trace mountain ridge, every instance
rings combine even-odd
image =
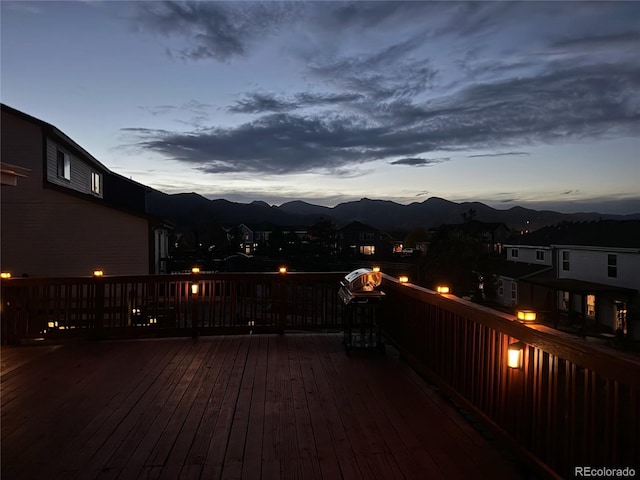
[[[168,194],[153,189],[147,195],[147,209],[149,214],[166,219],[175,224],[177,230],[187,229],[192,226],[215,222],[227,226],[254,223],[272,223],[276,225],[311,225],[321,218],[327,219],[341,226],[356,220],[382,230],[407,231],[417,227],[432,228],[445,224],[461,223],[465,215],[484,222],[503,223],[513,230],[532,230],[566,221],[582,221],[640,219],[640,213],[625,215],[603,214],[596,212],[562,213],[550,210],[537,210],[516,206],[502,211],[480,202],[454,202],[438,197],[432,197],[423,201],[409,204],[400,204],[390,200],[363,198],[359,200],[344,202],[332,207],[317,205],[300,200],[286,202],[279,206],[269,205],[263,201],[254,201],[250,203],[240,203],[222,199],[209,199],[194,192],[190,193]]]

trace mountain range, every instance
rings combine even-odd
[[[504,223],[513,230],[532,230],[566,221],[593,221],[603,219],[623,220],[640,219],[640,214],[624,215],[601,214],[596,212],[566,214],[547,210],[536,210],[519,207],[500,210],[479,202],[454,202],[435,197],[405,205],[390,201],[364,198],[357,201],[345,202],[332,207],[320,206],[297,200],[285,203],[279,206],[271,206],[264,202],[239,203],[221,199],[211,200],[195,193],[167,194],[153,189],[147,196],[147,210],[149,214],[165,219],[173,223],[178,231],[184,231],[196,226],[214,222],[226,226],[244,224],[271,223],[277,225],[309,226],[321,218],[328,219],[339,227],[356,220],[385,231],[409,231],[415,227],[432,228],[445,224],[461,223],[464,216],[472,212],[476,221]]]

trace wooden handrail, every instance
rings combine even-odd
[[[225,272],[212,273],[165,275],[43,278],[17,278],[2,282],[2,336],[3,342],[39,337],[87,335],[98,337],[116,335],[139,335],[146,336],[168,334],[194,335],[235,329],[239,332],[283,330],[287,328],[318,329],[341,327],[341,312],[337,300],[338,281],[344,277],[344,272],[314,273],[299,272],[247,273]],[[190,288],[196,282],[198,289]]]
[[[448,294],[442,295],[428,289],[399,281],[384,274],[382,288],[387,295],[381,320],[385,333],[412,365],[456,401],[472,412],[490,429],[542,472],[551,477],[573,477],[577,466],[626,467],[640,469],[640,361],[637,357],[538,325],[521,324],[514,316],[484,307]],[[517,341],[523,345],[523,361],[520,369],[512,369],[507,366],[507,346]]]

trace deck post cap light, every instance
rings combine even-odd
[[[436,291],[440,294],[446,294],[450,293],[450,287],[446,285],[440,285],[436,287]]]
[[[408,276],[404,275],[402,275],[398,277],[398,281],[401,283],[408,283],[409,279]]]
[[[200,267],[196,266],[193,266],[191,270],[192,273],[195,274],[199,274],[201,270],[200,271]]]
[[[517,319],[523,322],[533,322],[535,321],[537,316],[535,311],[531,310],[518,310],[517,313]]]
[[[380,272],[380,268],[379,266],[375,266],[372,268],[373,272]]]
[[[93,277],[100,277],[104,276],[104,271],[101,269],[97,269],[93,271]]]
[[[5,279],[10,279],[12,275],[11,274],[10,272],[1,272],[0,274],[0,278]]]
[[[287,269],[286,266],[280,266],[279,269],[279,273],[283,274],[287,273]]]

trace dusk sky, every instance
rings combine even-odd
[[[327,206],[364,197],[393,200],[400,203],[420,202],[434,196],[454,201],[481,201],[502,210],[517,205],[571,212],[640,213],[640,2],[439,3],[435,2],[133,2],[107,1],[53,2],[1,1],[1,102],[57,126],[111,170],[167,193],[196,192],[208,197],[244,202],[261,199],[273,205],[296,199]]]

